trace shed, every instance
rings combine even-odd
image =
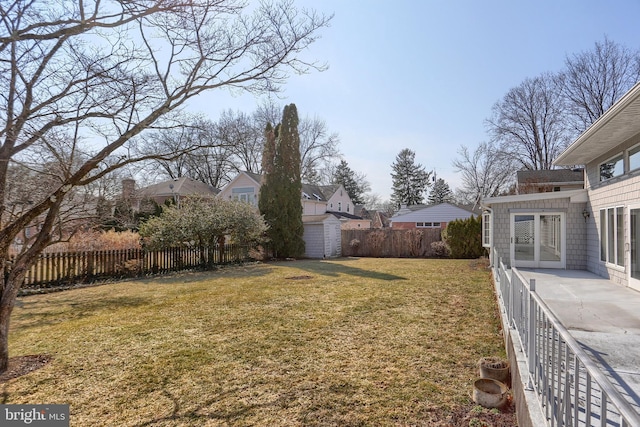
[[[305,256],[309,258],[322,258],[337,257],[341,256],[341,222],[333,215],[328,213],[320,215],[303,215],[302,219],[304,228],[303,240],[305,241]]]

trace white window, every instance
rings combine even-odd
[[[621,153],[619,155],[607,161],[600,164],[600,181],[604,181],[621,175],[624,173],[624,157]]]
[[[600,210],[600,257],[601,261],[619,266],[624,267],[624,232],[623,207],[614,207]]]
[[[341,212],[342,210],[342,206],[341,202],[338,202],[338,211]]]
[[[439,222],[416,222],[416,228],[441,228],[441,223]]]
[[[490,248],[492,241],[491,236],[491,222],[492,216],[489,211],[484,211],[482,217],[482,243],[483,247]]]
[[[256,204],[256,195],[253,187],[244,187],[240,188],[232,188],[232,199],[235,200],[254,205]]]
[[[629,161],[629,170],[631,171],[640,168],[640,145],[637,145],[629,150],[629,155],[628,153]]]

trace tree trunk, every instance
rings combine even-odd
[[[26,268],[22,267],[15,267],[8,272],[5,265],[5,271],[3,283],[4,286],[2,294],[0,297],[0,373],[4,372],[8,369],[9,355],[8,343],[10,319],[18,293],[25,276]]]

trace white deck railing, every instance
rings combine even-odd
[[[517,269],[507,269],[494,251],[492,259],[492,265],[494,276],[499,288],[499,298],[502,315],[506,317],[506,323],[517,332],[522,350],[526,356],[529,374],[528,388],[535,390],[549,425],[553,427],[578,426],[590,427],[599,426],[636,427],[640,426],[640,414],[624,397],[605,374],[551,312],[535,291],[535,282],[532,278],[529,284]],[[522,377],[526,378],[526,373],[522,372]]]

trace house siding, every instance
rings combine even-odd
[[[624,175],[609,182],[600,183],[594,188],[589,189],[589,204],[588,209],[590,213],[587,230],[588,243],[587,248],[588,270],[596,274],[609,279],[613,282],[624,286],[628,286],[628,266],[623,267],[607,264],[600,259],[600,238],[601,234],[600,225],[600,209],[623,207],[623,216],[625,247],[628,247],[629,229],[628,211],[630,206],[637,206],[640,202],[640,175]],[[599,160],[588,166],[588,170],[593,170],[594,180],[599,178]],[[625,259],[625,264],[629,261]]]
[[[511,233],[510,226],[510,215],[513,210],[539,212],[543,210],[565,212],[566,236],[566,269],[586,269],[587,258],[584,249],[586,244],[585,233],[585,223],[582,213],[587,203],[570,203],[570,198],[561,198],[559,199],[501,203],[492,204],[493,218],[493,246],[497,251],[499,256],[505,264],[511,266],[510,253],[510,237]]]
[[[348,194],[341,185],[336,192],[331,196],[327,202],[327,211],[345,212],[352,214],[354,213],[354,207]]]
[[[308,200],[302,200],[303,210],[303,215],[317,215],[324,214],[327,210],[327,203],[323,202]]]
[[[234,199],[233,189],[241,188],[249,190],[250,187],[253,191],[246,194],[250,194],[250,200],[247,200],[251,205],[256,206],[258,205],[258,199],[259,189],[260,185],[253,179],[247,175],[241,172],[235,179],[222,189],[218,196],[219,197],[225,200],[230,200]]]

